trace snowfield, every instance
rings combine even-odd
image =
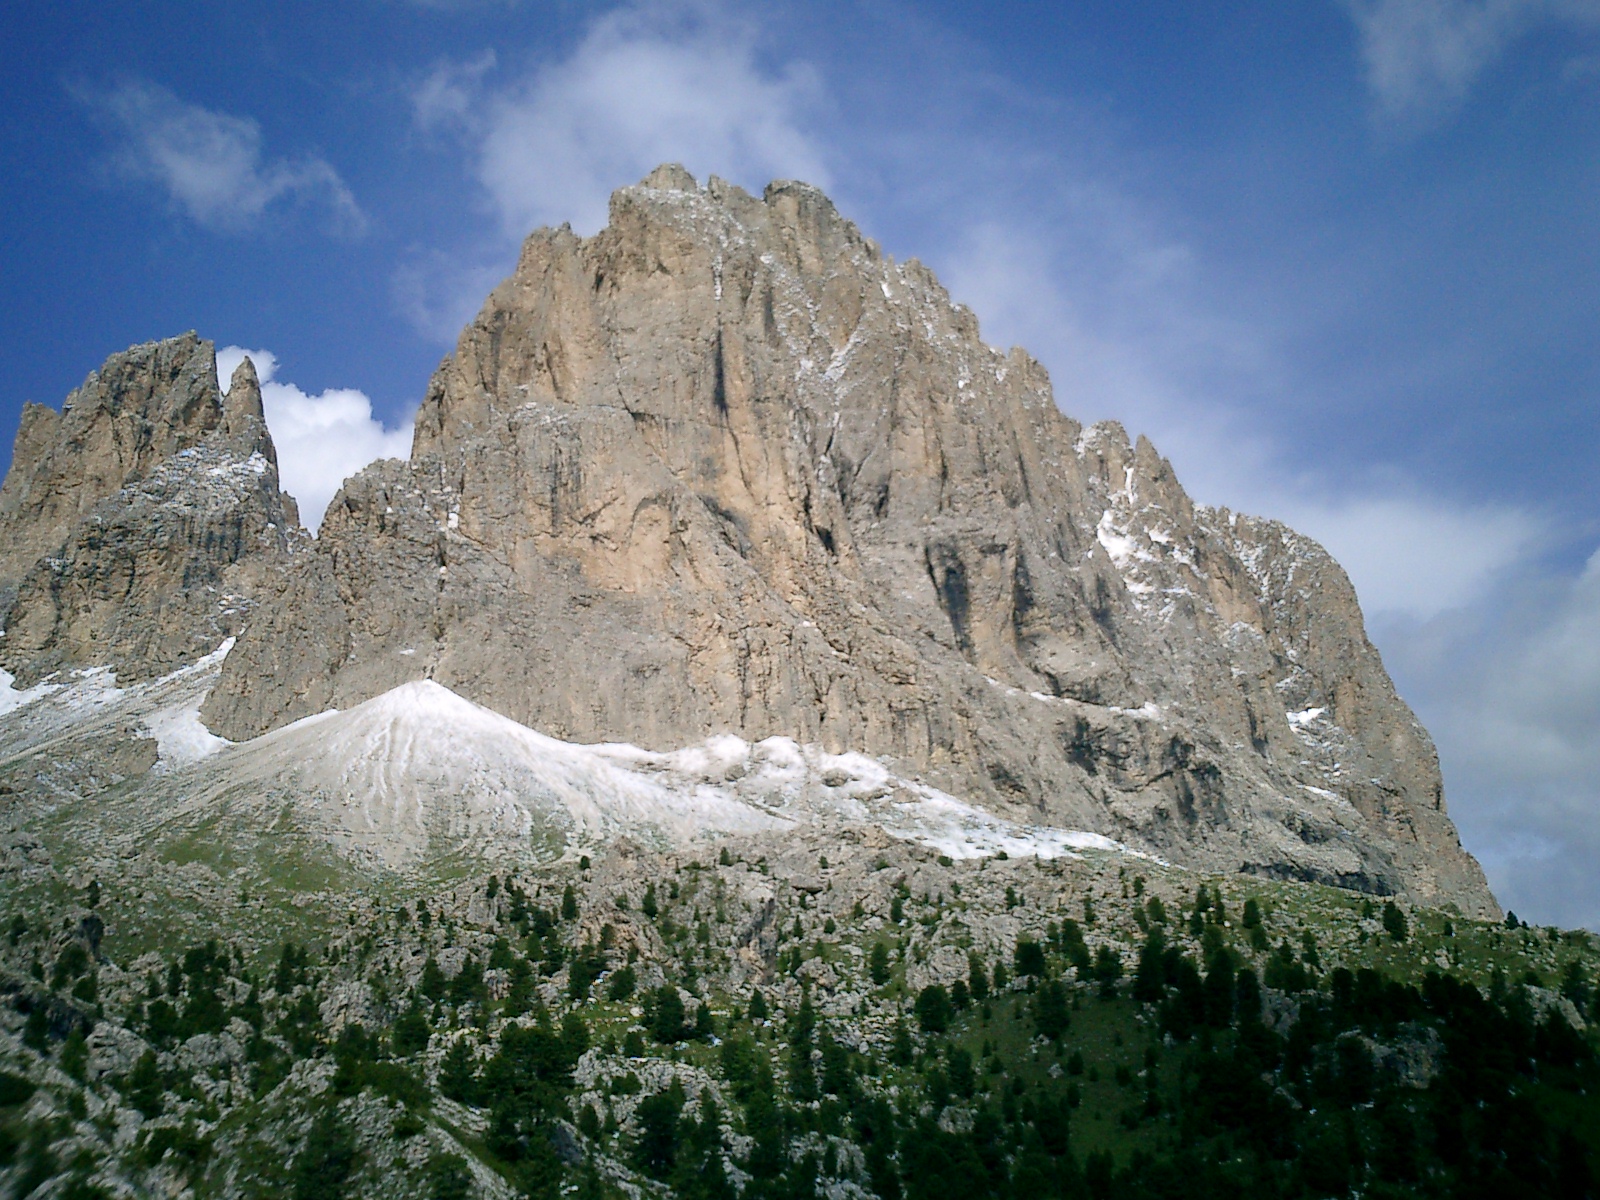
[[[0,688],[0,763],[47,748],[67,759],[80,747],[132,734],[156,750],[144,784],[132,784],[152,801],[153,825],[204,825],[214,818],[243,820],[263,835],[289,812],[297,829],[324,838],[349,856],[398,870],[449,855],[572,857],[622,837],[659,848],[688,848],[726,836],[784,832],[798,826],[878,828],[888,837],[921,843],[955,859],[1002,855],[1056,858],[1086,850],[1137,853],[1101,834],[1016,824],[915,780],[900,777],[884,762],[859,754],[832,754],[781,736],[753,743],[726,734],[666,753],[624,744],[581,745],[551,738],[427,680],[412,681],[349,709],[324,711],[242,744],[212,735],[198,713],[230,647],[158,680],[121,689],[107,668],[75,672],[20,693]]]

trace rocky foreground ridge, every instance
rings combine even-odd
[[[613,196],[610,225],[593,238],[540,229],[430,383],[409,462],[379,461],[348,481],[309,543],[282,493],[249,364],[220,395],[210,347],[191,335],[116,355],[57,414],[30,406],[0,501],[0,664],[26,685],[68,665],[112,665],[120,678],[158,676],[239,634],[200,713],[212,733],[241,742],[329,708],[347,709],[422,678],[554,738],[674,750],[722,732],[865,754],[1016,822],[1089,831],[1194,868],[1321,881],[1494,916],[1497,906],[1445,811],[1435,749],[1387,678],[1345,574],[1319,546],[1276,523],[1193,505],[1153,446],[1110,423],[1085,429],[1058,410],[1044,370],[1019,349],[1000,355],[921,264],[891,262],[811,186],[775,182],[761,197],[666,166]]]

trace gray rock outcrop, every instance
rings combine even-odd
[[[1045,371],[1022,351],[995,352],[922,264],[888,260],[813,187],[780,181],[758,196],[666,166],[613,196],[609,227],[585,240],[565,228],[539,230],[435,375],[418,415],[411,460],[378,462],[350,480],[328,510],[316,547],[262,583],[262,599],[202,714],[214,732],[239,740],[424,676],[554,737],[673,748],[721,731],[863,751],[1016,819],[1097,831],[1187,865],[1328,882],[1491,914],[1497,906],[1445,813],[1435,749],[1387,678],[1345,574],[1321,548],[1278,524],[1194,506],[1151,444],[1108,424],[1085,430],[1058,410]],[[47,442],[44,418],[29,417],[23,436]]]
[[[115,354],[68,397],[61,411],[30,403],[24,410],[10,468],[0,492],[0,665],[27,684],[64,667],[111,666],[124,681],[157,676],[210,652],[241,627],[255,591],[281,570],[293,544],[306,542],[292,499],[279,491],[275,451],[264,420],[257,376],[249,359],[240,365],[225,398],[218,386],[213,345],[190,333]]]

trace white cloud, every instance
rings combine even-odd
[[[458,133],[470,128],[475,122],[474,108],[481,102],[484,77],[496,67],[499,58],[491,48],[466,62],[440,62],[411,95],[414,121],[422,132],[430,134],[448,131]]]
[[[1600,680],[1600,555],[1598,551],[1543,621],[1533,623],[1494,666],[1492,693],[1481,695],[1472,713],[1478,751],[1516,772],[1538,771],[1586,781],[1600,795]]]
[[[1459,504],[1424,495],[1381,493],[1355,496],[1334,502],[1285,496],[1272,503],[1271,514],[1321,542],[1347,570],[1367,615],[1401,615],[1423,619],[1479,602],[1506,572],[1525,562],[1538,543],[1535,521],[1520,510],[1504,506]]]
[[[1600,19],[1600,4],[1592,0],[1345,0],[1360,37],[1368,85],[1383,117],[1406,124],[1424,123],[1461,104],[1478,76],[1519,36],[1542,22],[1591,23]]]
[[[442,62],[412,91],[413,121],[421,134],[457,141],[468,155],[469,171],[498,227],[493,237],[450,253],[419,253],[395,270],[391,283],[396,305],[421,335],[449,344],[515,262],[515,245],[537,226],[568,223],[585,235],[605,225],[611,191],[637,181],[661,162],[679,161],[702,178],[712,172],[755,189],[778,177],[802,178],[824,186],[831,180],[821,148],[805,130],[805,117],[820,100],[819,81],[803,64],[764,64],[753,31],[710,5],[627,8],[597,19],[569,56],[514,72],[491,50],[467,60]]]
[[[131,80],[103,94],[82,90],[78,97],[113,129],[119,141],[111,160],[113,168],[126,178],[156,185],[198,224],[214,230],[237,231],[253,225],[278,202],[297,201],[323,207],[337,232],[361,233],[367,220],[335,168],[319,157],[264,159],[260,126],[255,121],[185,103],[162,86]]]
[[[766,66],[751,31],[712,8],[629,9],[599,18],[567,59],[542,65],[499,88],[488,86],[492,57],[441,65],[413,94],[416,123],[427,132],[452,127],[468,140],[476,176],[507,235],[519,239],[537,225],[567,222],[586,235],[604,226],[610,193],[664,161],[679,161],[701,177],[711,172],[759,188],[773,177],[800,177],[823,186],[830,180],[819,145],[804,129],[804,116],[819,98],[817,79],[804,65]]]
[[[297,500],[303,524],[315,534],[330,501],[347,478],[377,459],[409,457],[412,435],[409,417],[397,429],[388,429],[374,416],[370,399],[358,389],[329,389],[311,396],[293,384],[276,381],[277,357],[269,351],[230,346],[217,350],[218,377],[226,382],[246,355],[254,362],[262,387],[263,410],[278,454],[281,486]]]
[[[453,14],[463,12],[495,8],[510,9],[518,7],[520,0],[405,0],[410,6],[427,11],[435,11]]]
[[[1600,929],[1600,797],[1600,551],[1575,578],[1523,578],[1479,609],[1404,630],[1390,640],[1389,656],[1439,743],[1451,809],[1467,844],[1479,857],[1500,900],[1527,919]]]

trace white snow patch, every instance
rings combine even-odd
[[[247,459],[240,462],[232,462],[211,468],[208,473],[211,477],[222,477],[243,474],[253,475],[258,477],[264,475],[268,467],[268,462],[260,451],[255,451]]]
[[[237,641],[236,637],[230,636],[220,643],[217,649],[189,664],[184,665],[155,681],[154,686],[162,685],[203,673],[213,668],[220,668]]]
[[[1115,529],[1112,510],[1107,510],[1102,516],[1097,526],[1097,538],[1115,565],[1121,570],[1128,570],[1133,564],[1137,550],[1137,544],[1133,538]]]
[[[1285,716],[1291,726],[1302,727],[1320,719],[1327,711],[1325,707],[1315,707],[1296,712],[1286,712]]]
[[[235,748],[228,756],[246,773],[263,779],[293,777],[322,800],[321,814],[349,841],[393,864],[406,861],[438,836],[468,849],[490,842],[519,841],[563,828],[570,846],[624,833],[685,843],[705,834],[787,828],[792,822],[744,804],[714,788],[676,789],[616,761],[646,754],[628,747],[581,746],[552,739],[465,699],[431,680],[410,682],[345,711],[319,713]],[[733,746],[720,743],[704,749],[705,761],[730,758]]]
[[[1138,719],[1160,720],[1162,716],[1162,709],[1152,701],[1147,701],[1137,708],[1130,709],[1113,706],[1111,711]]]
[[[0,715],[17,710],[60,689],[61,685],[47,682],[42,682],[26,689],[18,689],[14,688],[15,676],[0,668]]]
[[[1042,859],[1077,857],[1073,851],[1096,850],[1120,853],[1147,859],[1154,858],[1098,834],[1040,826],[1019,826],[930,788],[916,787],[917,799],[895,804],[900,818],[881,821],[886,833],[903,840],[919,842],[955,859],[969,859],[992,856],[1002,852],[1011,857],[1036,857]]]
[[[197,698],[188,703],[161,710],[146,719],[146,732],[158,742],[158,762],[154,770],[162,774],[203,760],[234,743],[211,733],[200,720],[199,713],[203,698]]]
[[[346,711],[322,713],[225,751],[229,775],[263,779],[293,777],[323,799],[320,811],[342,836],[392,863],[407,860],[441,834],[464,844],[515,841],[557,833],[569,852],[622,835],[684,845],[731,833],[780,832],[800,825],[877,824],[892,836],[935,848],[955,859],[998,854],[1057,858],[1085,849],[1138,854],[1109,839],[1089,832],[1015,824],[923,784],[898,777],[885,763],[858,753],[832,754],[781,736],[751,743],[727,733],[666,753],[620,743],[583,745],[559,741],[468,701],[433,681],[411,682]]]
[[[64,707],[72,711],[101,708],[118,702],[126,693],[117,686],[114,669],[103,666],[71,671],[72,683],[67,686],[61,702]]]

